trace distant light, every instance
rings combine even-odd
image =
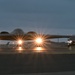
[[[39,37],[40,38],[36,38],[35,41],[37,44],[42,44],[43,43],[43,39]]]
[[[24,42],[22,40],[18,40],[18,44],[20,45]]]

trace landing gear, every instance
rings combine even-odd
[[[75,44],[73,43],[69,44],[68,43],[68,47],[73,46],[75,46]]]

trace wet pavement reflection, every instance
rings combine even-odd
[[[37,47],[29,47],[29,48],[18,46],[20,47],[16,47],[10,46],[9,47],[3,46],[4,47],[0,46],[0,53],[35,53],[33,52],[40,53],[61,53],[62,54],[67,53],[71,54],[69,53],[75,53],[75,47],[71,47],[69,48],[65,46],[61,47],[54,47],[50,46],[46,47],[39,47],[41,46]]]

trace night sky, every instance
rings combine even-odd
[[[74,28],[75,30],[75,0],[0,0],[0,33],[1,31],[5,31],[5,30],[10,32],[17,28],[21,28],[22,29],[26,32],[31,30],[39,32],[37,31],[39,31],[52,34],[74,34],[75,32]]]

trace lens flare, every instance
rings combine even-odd
[[[20,45],[24,42],[22,40],[18,40],[18,44]]]
[[[35,41],[37,44],[42,44],[43,43],[43,39],[39,37],[40,38],[36,38]]]

